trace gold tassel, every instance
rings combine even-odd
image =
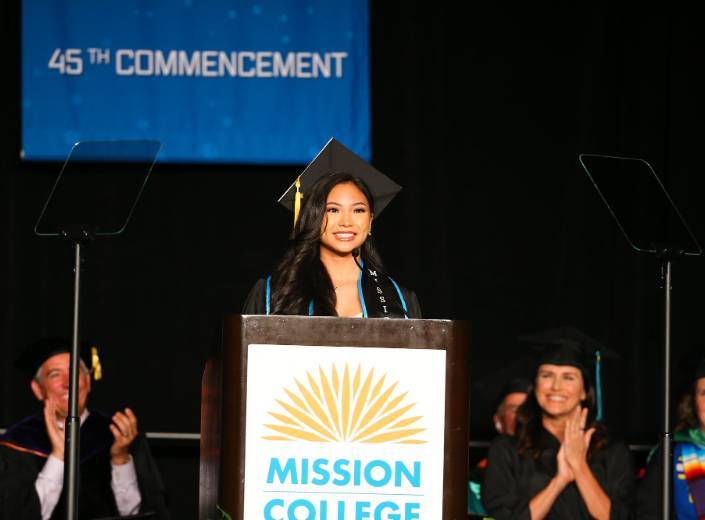
[[[102,368],[98,354],[98,351],[96,347],[91,347],[91,366],[93,374],[94,380],[98,380],[102,379]]]
[[[294,199],[294,227],[298,220],[301,205],[301,201],[303,198],[303,194],[300,190],[301,184],[300,179],[300,175],[296,180],[295,184],[296,188],[296,191]]]

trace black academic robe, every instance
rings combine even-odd
[[[489,515],[497,520],[530,520],[529,501],[546,487],[557,472],[556,456],[561,445],[554,436],[544,430],[548,447],[537,461],[529,456],[520,457],[517,450],[517,439],[503,435],[494,440],[490,447],[482,492],[484,505]],[[611,519],[626,519],[631,517],[632,498],[635,484],[633,464],[628,448],[622,443],[612,442],[591,457],[589,465],[596,479],[611,501]],[[575,520],[591,518],[575,483],[570,483],[555,501],[546,519]]]
[[[259,279],[251,289],[245,302],[242,313],[245,314],[256,315],[267,314],[267,300],[266,279]],[[411,319],[422,319],[422,314],[420,304],[414,292],[399,285],[397,285],[404,299],[407,309],[407,316]],[[368,307],[371,314],[373,311],[373,306],[371,303]],[[391,295],[394,292],[389,291]]]
[[[41,519],[40,503],[35,488],[35,482],[51,451],[51,447],[42,415],[34,415],[9,428],[0,439],[0,519],[17,519],[28,520]],[[114,440],[109,428],[111,418],[99,412],[92,411],[82,425],[80,431],[79,519],[91,519],[119,515],[111,487],[111,470],[109,450]],[[170,518],[166,505],[163,484],[144,437],[139,435],[130,447],[136,471],[141,498],[140,513],[154,512],[154,518],[161,520]],[[63,493],[52,515],[52,520],[66,517]]]

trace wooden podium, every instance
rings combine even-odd
[[[200,520],[228,518],[243,520],[268,519],[268,514],[245,514],[247,473],[252,483],[253,468],[246,470],[246,451],[252,466],[257,456],[269,456],[269,449],[246,447],[255,442],[283,453],[296,451],[290,446],[302,446],[310,450],[333,447],[338,437],[354,458],[368,448],[393,458],[404,450],[429,449],[433,431],[438,431],[440,450],[429,464],[437,468],[435,484],[441,488],[434,511],[442,511],[442,516],[415,515],[413,506],[398,510],[399,518],[421,518],[430,520],[467,518],[468,427],[469,412],[469,332],[466,322],[440,320],[370,319],[323,317],[229,315],[224,320],[222,352],[207,363],[202,381],[199,516]],[[284,460],[292,465],[285,468],[272,456],[268,484],[275,475],[299,485],[321,482],[351,482],[352,472],[325,470],[326,458],[315,462],[311,479],[303,468],[297,479],[293,458]],[[379,456],[360,473],[379,495],[391,495],[383,485],[417,483],[409,468],[402,465],[402,476],[391,477],[395,462]],[[383,412],[398,422],[390,426],[391,419],[380,420],[354,438],[352,422],[363,424],[362,400],[372,409],[374,390],[380,395],[387,386],[390,399]],[[322,509],[308,518],[333,520],[354,519],[356,515],[343,513],[345,497],[334,502],[314,506]],[[403,418],[414,404],[402,409],[403,399],[421,401],[430,394],[441,396],[425,415]],[[273,389],[282,399],[266,399],[263,404],[254,400],[256,385]],[[256,426],[272,435],[250,433],[246,418],[267,412],[267,421],[258,421]],[[282,500],[271,502],[281,518],[285,500],[295,500],[291,491],[281,491]],[[298,370],[299,352],[316,360]],[[334,493],[327,487],[325,493],[357,499],[358,492]],[[338,459],[336,469],[353,467],[353,460]],[[355,420],[340,419],[337,403],[342,403],[342,410]],[[308,416],[302,411],[307,399],[315,406]],[[303,511],[315,507],[301,498],[298,507]],[[294,416],[269,411],[283,405]],[[262,377],[262,370],[271,365],[273,376]],[[413,422],[424,427],[413,430],[402,426]],[[337,360],[341,354],[352,355],[351,362]],[[360,518],[374,518],[373,512],[359,513]],[[370,501],[355,506],[366,512]],[[424,359],[432,360],[425,376]],[[421,490],[416,494],[406,492],[406,496],[425,496]],[[386,501],[387,507],[402,507]],[[332,403],[323,413],[325,402]],[[285,395],[293,399],[288,406]],[[301,425],[292,419],[301,418]]]

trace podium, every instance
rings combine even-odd
[[[469,325],[462,321],[283,316],[251,316],[229,315],[224,318],[222,350],[207,362],[202,381],[199,519],[267,519],[350,520],[370,518],[427,519],[467,519]]]

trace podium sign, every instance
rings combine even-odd
[[[444,350],[276,345],[251,345],[248,349],[246,424],[244,517],[271,520],[282,518],[336,519],[393,518],[442,518],[443,494],[444,419],[446,355]]]
[[[468,428],[468,325],[461,321],[282,316],[229,316],[224,319],[222,355],[208,361],[202,385],[199,519],[228,518],[243,520],[463,520],[467,517]]]

